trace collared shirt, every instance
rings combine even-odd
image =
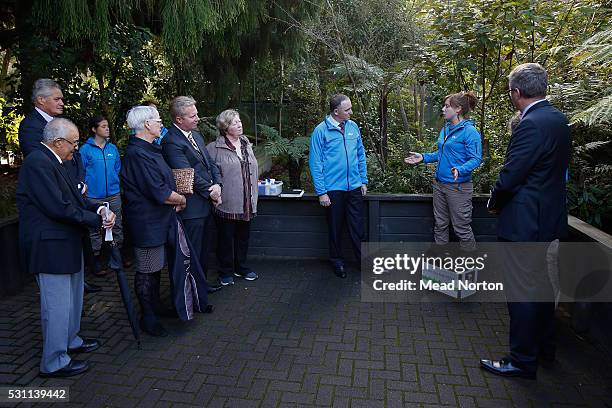
[[[56,158],[59,162],[61,165],[63,162],[57,153],[55,152],[48,146],[45,143],[41,142],[40,142],[41,144],[51,151]]]
[[[339,129],[342,130],[340,126],[340,122],[336,121],[333,117],[332,115],[328,115],[330,123]]]
[[[526,107],[521,113],[521,121],[522,119],[531,107],[538,103],[545,101],[546,101],[545,97],[544,99],[540,99],[533,102]]]
[[[173,123],[173,127],[174,126],[179,130],[185,135],[186,138],[191,132],[186,131],[182,129],[175,123]]]
[[[182,129],[175,123],[172,124],[180,131],[191,144],[197,152],[201,155],[203,154],[200,150],[191,131],[186,131]]]
[[[35,109],[47,122],[47,123],[54,119],[55,118],[51,116],[42,110],[37,107],[35,107]]]

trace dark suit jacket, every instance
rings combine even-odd
[[[498,236],[506,240],[528,242],[549,242],[564,236],[567,231],[566,180],[570,152],[570,133],[567,118],[547,101],[535,104],[529,109],[512,135],[507,150],[505,162],[496,182],[490,201],[490,207],[498,210]]]
[[[33,150],[37,150],[42,140],[43,132],[47,122],[39,112],[35,108],[33,111],[26,115],[20,124],[18,131],[18,137],[20,149],[24,157],[27,157]]]
[[[20,124],[18,132],[19,146],[24,158],[28,156],[33,150],[38,150],[43,137],[43,132],[47,122],[35,108],[24,118]],[[84,179],[85,175],[82,161],[78,152],[76,152],[72,161],[64,163],[70,175],[74,178],[77,183],[84,183]]]
[[[21,166],[16,195],[19,217],[20,254],[24,270],[31,273],[72,274],[81,271],[82,249],[82,236],[87,233],[87,227],[101,228],[102,218],[95,212],[98,206],[83,198],[73,182],[64,165],[60,164],[51,151],[40,144],[30,152]]]
[[[187,200],[187,207],[179,213],[182,219],[204,218],[210,214],[210,201],[208,188],[214,184],[221,184],[220,172],[217,166],[211,158],[206,147],[203,137],[197,132],[191,132],[200,150],[201,154],[197,152],[181,131],[173,124],[168,130],[167,134],[162,141],[162,149],[164,158],[170,167],[174,169],[181,168],[194,168],[195,172],[194,189],[194,194],[186,196]]]

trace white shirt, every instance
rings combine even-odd
[[[41,142],[40,142],[41,144],[51,151],[56,158],[59,162],[61,165],[63,162],[57,153],[55,152],[48,146],[45,143]]]
[[[329,114],[329,121],[336,127],[340,130],[341,130],[340,126],[340,122],[336,121],[331,114],[330,116]]]
[[[545,101],[546,101],[545,97],[544,99],[540,99],[533,102],[526,107],[521,113],[521,121],[522,119],[531,107],[538,103]]]
[[[51,116],[42,110],[37,107],[35,107],[36,111],[47,121],[47,123],[54,119],[55,118]]]
[[[173,125],[185,135],[186,138],[191,132],[184,131],[184,130],[179,127],[176,123],[173,123]]]

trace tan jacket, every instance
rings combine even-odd
[[[225,137],[219,136],[216,141],[209,143],[206,147],[212,159],[217,165],[221,173],[222,191],[222,204],[217,208],[221,211],[228,213],[240,214],[244,213],[243,203],[244,187],[242,180],[241,167],[240,160],[236,152],[230,149],[226,144]],[[257,213],[258,189],[257,183],[258,179],[258,165],[257,160],[252,149],[252,145],[245,136],[240,136],[241,139],[247,141],[247,152],[249,157],[249,161],[251,188],[251,201],[253,213]]]

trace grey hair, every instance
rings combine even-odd
[[[509,83],[510,89],[518,89],[524,98],[544,97],[546,96],[548,83],[547,73],[544,67],[537,63],[526,63],[515,67],[509,75]]]
[[[34,104],[39,96],[46,97],[51,96],[53,90],[58,88],[61,92],[61,88],[59,84],[53,80],[45,78],[42,78],[35,81],[33,87],[31,100]]]
[[[239,113],[235,110],[229,109],[222,112],[217,116],[216,121],[216,125],[221,135],[225,136],[227,130],[231,124],[232,121],[237,117],[239,117]]]
[[[127,121],[128,127],[137,131],[144,129],[144,125],[147,120],[155,119],[159,119],[159,114],[156,108],[149,106],[136,106],[128,111],[127,116]]]
[[[78,129],[74,123],[67,119],[63,118],[55,118],[47,123],[43,131],[43,135],[42,140],[45,144],[50,144],[56,140],[65,138],[72,129],[78,134]]]
[[[173,120],[180,116],[184,116],[187,107],[197,104],[194,98],[190,96],[177,96],[171,101],[170,106],[170,115]]]

